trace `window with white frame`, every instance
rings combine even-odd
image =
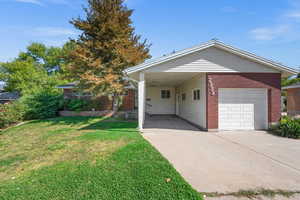
[[[201,95],[200,90],[201,89],[194,89],[193,92],[193,100],[200,100]]]
[[[171,95],[170,94],[170,90],[161,90],[161,98],[164,99],[169,99]]]

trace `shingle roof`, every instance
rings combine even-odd
[[[16,92],[3,92],[1,93],[0,94],[0,100],[15,100],[19,98],[19,94]]]
[[[57,86],[57,88],[66,89],[71,89],[76,87],[78,83],[76,82],[71,82],[73,83],[64,84],[66,85],[61,85]]]
[[[71,82],[73,83],[64,84],[66,85],[61,85],[57,86],[57,88],[64,89],[72,89],[77,87],[78,83],[79,82]],[[136,88],[131,82],[128,84],[129,85],[124,88],[126,89],[134,89]]]

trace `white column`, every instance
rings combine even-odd
[[[142,130],[144,125],[145,117],[145,76],[144,72],[140,72],[140,78],[138,86],[138,121],[139,129]]]

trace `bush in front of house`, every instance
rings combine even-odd
[[[0,104],[0,128],[5,128],[22,121],[24,117],[24,105],[18,101],[14,101],[16,102],[4,104]]]
[[[79,112],[81,111],[85,111],[85,109],[86,109],[88,105],[88,101],[83,99],[68,99],[64,101],[64,106],[66,110],[71,111],[75,111]]]
[[[280,123],[276,128],[274,132],[275,132],[275,134],[280,136],[289,138],[300,139],[300,119],[293,119],[289,117],[285,117],[281,119]]]
[[[54,90],[40,90],[27,95],[23,96],[21,100],[25,107],[25,119],[41,119],[52,118],[57,116],[58,112],[63,106],[63,96],[61,92]]]

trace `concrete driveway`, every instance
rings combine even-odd
[[[240,131],[234,132],[225,132],[213,133],[201,132],[181,119],[176,118],[172,119],[162,119],[154,121],[148,120],[148,125],[143,132],[144,137],[162,153],[194,188],[200,192],[219,192],[223,193],[236,192],[242,189],[245,190],[262,188],[267,189],[279,189],[293,191],[300,190],[300,141],[296,140],[283,138],[271,135],[264,132],[256,132],[252,131],[244,132]],[[156,128],[155,123],[159,123],[156,125],[161,128]],[[183,127],[180,131],[177,127]]]

